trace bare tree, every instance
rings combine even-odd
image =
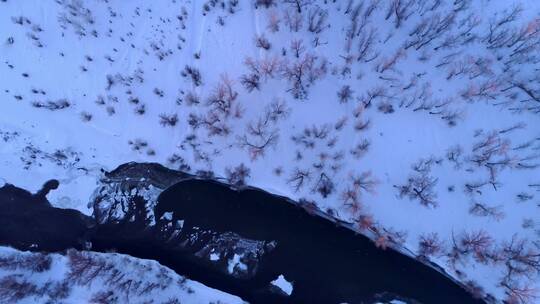
[[[69,280],[78,284],[86,286],[90,284],[94,280],[98,277],[103,276],[107,272],[113,269],[113,265],[109,264],[105,259],[96,258],[88,253],[79,252],[71,249],[68,253],[68,265],[70,270],[68,276]]]
[[[106,290],[108,291],[102,290],[104,291],[99,291],[93,294],[90,299],[89,302],[91,304],[102,304],[115,303],[118,301],[118,297],[115,293],[115,292],[111,290]]]
[[[41,273],[47,271],[51,268],[52,258],[48,255],[41,253],[34,253],[29,255],[13,254],[8,255],[0,257],[0,269],[12,270],[21,269],[27,270],[33,273]],[[43,188],[45,188],[47,184],[51,182],[51,181],[45,184]]]
[[[471,207],[469,208],[469,212],[474,215],[478,216],[487,217],[491,217],[498,221],[504,218],[504,212],[500,209],[502,209],[502,206],[489,206],[485,204],[478,202],[474,202],[476,203],[472,203]]]
[[[460,145],[456,145],[447,149],[446,155],[446,159],[451,162],[454,163],[454,168],[457,169],[461,168],[462,164],[462,159],[463,149]]]
[[[402,246],[406,241],[407,236],[407,232],[405,231],[396,230],[393,228],[382,227],[382,231],[383,229],[385,235],[389,242],[395,245]]]
[[[287,183],[292,185],[295,192],[298,192],[310,179],[311,181],[311,172],[308,170],[302,170],[298,168],[295,168],[290,177],[287,181]]]
[[[280,24],[281,20],[277,12],[275,11],[270,11],[268,17],[268,23],[267,28],[272,32],[278,32],[280,28]],[[271,1],[273,1],[274,0],[269,0]]]
[[[523,282],[523,277],[526,280],[534,280],[540,272],[540,253],[537,248],[533,247],[526,239],[521,239],[514,235],[511,240],[503,243],[499,259],[503,261],[506,267],[505,273],[499,284],[505,288],[508,296],[507,301],[509,303],[525,304],[529,303],[534,299],[538,297],[535,289],[529,286],[527,282]]]
[[[366,31],[362,31],[359,36],[358,43],[358,50],[357,61],[361,61],[368,62],[374,60],[379,54],[373,54],[374,44],[377,37],[377,33],[375,29],[371,28]]]
[[[381,86],[376,87],[368,90],[367,93],[362,96],[359,100],[363,106],[365,108],[369,108],[374,101],[383,98],[387,96],[386,94],[386,90],[385,88]]]
[[[413,6],[417,0],[392,0],[389,5],[385,19],[387,20],[393,16],[394,16],[394,23],[396,29],[401,27],[402,23],[408,19],[414,12]]]
[[[321,173],[319,177],[319,178],[315,184],[314,190],[318,192],[324,198],[325,198],[333,192],[335,188],[335,186],[331,179],[324,173]]]
[[[242,75],[240,79],[241,84],[250,92],[254,90],[259,90],[261,85],[261,80],[265,80],[274,78],[277,73],[281,63],[278,57],[269,57],[259,60],[255,60],[249,57],[248,57],[243,61],[250,71],[250,73]]]
[[[260,6],[264,6],[265,8],[269,8],[275,5],[276,5],[275,0],[254,0],[255,4],[255,7],[258,8]]]
[[[215,88],[213,92],[209,97],[207,101],[207,105],[211,107],[211,111],[222,116],[226,118],[230,116],[234,108],[234,103],[238,95],[234,88],[234,84],[232,80],[226,75],[222,75],[220,81]]]
[[[350,177],[352,184],[353,188],[359,191],[360,193],[365,192],[374,194],[375,193],[375,189],[379,182],[373,175],[372,171],[365,171],[358,175],[351,174]]]
[[[315,147],[317,143],[327,138],[330,132],[331,128],[328,124],[318,126],[313,126],[309,128],[305,128],[302,133],[297,135],[293,135],[291,138],[295,143],[301,145],[305,148],[309,148],[311,149]]]
[[[313,33],[315,34],[319,34],[327,27],[328,27],[327,23],[328,13],[327,11],[322,9],[318,6],[316,6],[308,11],[308,30]]]
[[[506,168],[510,168],[516,165],[517,158],[513,157],[509,155],[510,147],[510,140],[501,137],[497,131],[493,131],[486,134],[480,134],[477,136],[483,136],[473,146],[471,155],[466,159],[481,168],[486,168],[489,174],[489,182],[494,188],[496,190],[499,184],[497,177],[499,172]]]
[[[454,254],[463,255],[467,255],[472,254],[476,261],[483,263],[487,263],[492,256],[492,252],[491,252],[494,241],[492,237],[484,230],[475,230],[477,231],[465,232],[460,236],[458,243],[453,237],[453,248]]]
[[[238,94],[234,88],[234,82],[226,75],[222,75],[220,81],[216,86],[206,101],[206,105],[208,108],[207,114],[199,114],[191,113],[188,117],[188,123],[194,130],[200,127],[204,127],[207,129],[210,136],[216,135],[227,136],[230,132],[229,122],[231,118],[240,118],[243,112],[241,105],[236,102]]]
[[[343,190],[340,197],[343,204],[353,216],[355,216],[360,212],[363,207],[360,198],[361,192],[360,194],[359,189],[353,187],[353,188],[350,187]]]
[[[227,167],[225,170],[226,175],[228,183],[235,186],[241,186],[245,185],[245,183],[246,179],[250,177],[250,169],[247,167],[242,163],[233,169]]]
[[[303,15],[296,10],[293,11],[289,10],[285,10],[284,12],[284,16],[283,16],[285,24],[288,26],[290,31],[293,32],[297,32],[302,28],[303,22]]]
[[[480,299],[484,298],[486,294],[483,288],[474,281],[473,280],[469,280],[465,282],[465,287],[467,291],[471,294],[474,299]]]
[[[516,109],[520,110],[523,109],[531,112],[536,114],[540,114],[540,88],[535,88],[533,85],[540,79],[536,78],[534,82],[529,82],[529,85],[523,81],[514,81],[506,88],[503,90],[517,89],[519,95],[525,96],[519,100],[520,105]]]
[[[34,296],[38,293],[38,288],[34,283],[29,282],[25,279],[20,277],[20,275],[12,274],[0,278],[0,300],[6,303],[16,303],[26,298]]]
[[[538,294],[537,289],[527,284],[519,284],[515,282],[510,283],[506,282],[502,282],[501,285],[506,289],[507,297],[505,302],[509,304],[527,304],[532,303],[538,298]]]
[[[294,39],[291,41],[291,45],[290,48],[296,58],[300,58],[300,57],[303,53],[305,50],[305,48],[303,44],[303,40],[301,39]]]
[[[420,236],[419,240],[419,244],[418,255],[425,257],[437,256],[442,253],[444,244],[440,239],[437,233],[431,233],[425,234]]]
[[[387,249],[390,244],[390,241],[387,235],[383,233],[378,233],[377,237],[375,239],[375,246],[380,249],[385,250]]]
[[[268,105],[265,109],[265,116],[268,117],[269,121],[276,124],[279,120],[282,120],[287,118],[291,112],[291,110],[286,104],[284,100],[280,99],[276,99]]]
[[[427,18],[423,18],[412,30],[409,35],[412,39],[406,42],[404,48],[408,49],[413,46],[417,51],[429,44],[436,39],[442,37],[442,35],[449,31],[455,23],[456,13],[452,11],[444,15],[444,17],[437,13]]]
[[[399,49],[395,54],[388,58],[383,58],[376,67],[377,72],[382,73],[383,73],[388,70],[393,70],[396,65],[399,61],[400,59],[404,58],[406,53],[404,49]]]
[[[260,76],[257,74],[255,74],[251,73],[253,74],[243,75],[241,76],[240,83],[245,87],[248,92],[252,92],[253,90],[257,90],[257,92],[260,88]]]
[[[430,175],[432,165],[435,163],[435,159],[431,158],[429,159],[420,159],[413,167],[413,172],[408,179],[406,184],[394,186],[398,189],[400,198],[406,196],[411,200],[418,200],[423,205],[429,207],[437,207],[437,195],[434,190],[438,180]]]
[[[436,52],[440,49],[450,49],[470,44],[479,40],[480,39],[480,35],[474,31],[481,23],[481,18],[476,14],[470,13],[467,17],[459,22],[457,27],[458,31],[456,33],[448,32],[442,42],[437,45],[434,49]]]
[[[307,6],[312,4],[313,2],[313,0],[282,0],[283,2],[284,3],[293,5],[296,9],[296,11],[300,14],[302,13],[302,9]]]
[[[501,79],[496,77],[474,83],[470,83],[466,89],[461,93],[461,97],[469,101],[486,101],[493,102],[497,100],[498,96],[500,96]]]
[[[504,46],[507,42],[511,33],[511,29],[507,27],[519,18],[523,10],[522,5],[513,5],[508,11],[508,9],[493,17],[489,22],[489,32],[483,40],[488,43],[488,48],[499,48]]]
[[[315,56],[311,54],[305,54],[304,56],[290,63],[283,64],[282,69],[282,74],[285,79],[289,81],[290,87],[288,90],[292,94],[295,99],[306,99],[308,95],[308,88],[317,80],[322,78],[327,73],[327,64],[326,60]]]
[[[358,143],[354,148],[350,150],[350,154],[356,158],[357,159],[358,159],[365,155],[368,151],[371,144],[369,140],[368,139],[364,139],[359,143]]]
[[[373,217],[371,215],[367,215],[363,214],[357,217],[359,218],[356,220],[358,228],[361,230],[371,230],[373,229],[375,224],[374,221]]]
[[[264,156],[265,152],[268,148],[273,147],[277,144],[279,136],[276,127],[279,120],[287,116],[289,112],[289,108],[286,108],[285,104],[279,101],[275,101],[266,108],[262,116],[255,121],[250,122],[247,127],[246,133],[238,137],[238,145],[242,148],[247,148],[250,156],[253,161],[260,156]]]
[[[511,240],[503,243],[501,254],[507,269],[503,281],[510,282],[516,279],[516,276],[524,276],[529,278],[533,278],[540,273],[540,252],[538,248],[536,248],[525,239],[519,238],[515,235],[514,235]]]
[[[347,103],[352,97],[353,91],[350,87],[349,85],[344,85],[337,93],[340,103]]]

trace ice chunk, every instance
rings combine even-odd
[[[290,296],[291,295],[293,290],[293,286],[292,283],[286,280],[283,275],[279,275],[278,278],[271,282],[271,284],[277,287],[281,290],[286,294]]]
[[[171,221],[173,217],[173,212],[165,212],[162,216],[161,218],[167,220],[167,221]]]
[[[220,255],[217,253],[211,253],[210,256],[210,260],[212,261],[216,261],[220,259]]]

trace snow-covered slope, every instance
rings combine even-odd
[[[188,280],[154,261],[137,259],[129,256],[112,253],[101,253],[68,251],[66,255],[23,252],[7,247],[0,247],[0,302],[5,303],[158,303],[166,304],[189,303],[245,303],[239,298],[213,289],[194,281]]]
[[[479,293],[523,303],[538,303],[540,227],[540,85],[538,76],[539,4],[534,1],[477,0],[442,1],[438,0],[306,1],[233,0],[189,1],[8,0],[0,2],[0,179],[36,191],[47,178],[58,178],[62,186],[48,198],[56,205],[92,213],[87,204],[103,167],[107,171],[127,161],[153,161],[194,173],[207,171],[287,196],[314,202],[318,208],[347,221],[358,222],[358,229],[371,231],[380,247],[402,244],[416,253],[426,255]]]

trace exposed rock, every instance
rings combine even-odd
[[[100,223],[115,221],[118,222],[127,218],[133,221],[137,211],[136,209],[137,200],[143,200],[146,211],[146,219],[152,227],[156,221],[153,211],[160,193],[169,187],[191,176],[181,172],[168,169],[156,163],[137,163],[131,162],[123,165],[110,172],[105,173],[101,181],[101,185],[94,193],[91,203],[93,205],[95,218]]]

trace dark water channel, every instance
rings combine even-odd
[[[256,190],[234,191],[223,185],[212,181],[187,180],[173,186],[162,193],[154,210],[156,221],[150,224],[144,209],[144,201],[135,199],[133,203],[135,212],[128,220],[104,223],[87,228],[89,220],[74,211],[50,207],[44,197],[37,197],[17,188],[0,188],[0,243],[23,249],[57,251],[72,247],[81,248],[88,239],[92,244],[92,250],[104,252],[112,250],[141,258],[154,259],[183,275],[217,289],[237,295],[252,303],[371,303],[401,299],[408,303],[466,304],[484,302],[472,298],[465,290],[440,273],[413,259],[391,250],[379,250],[366,238],[320,217],[314,216],[278,197]],[[268,284],[282,274],[294,287],[291,296],[284,296]]]

